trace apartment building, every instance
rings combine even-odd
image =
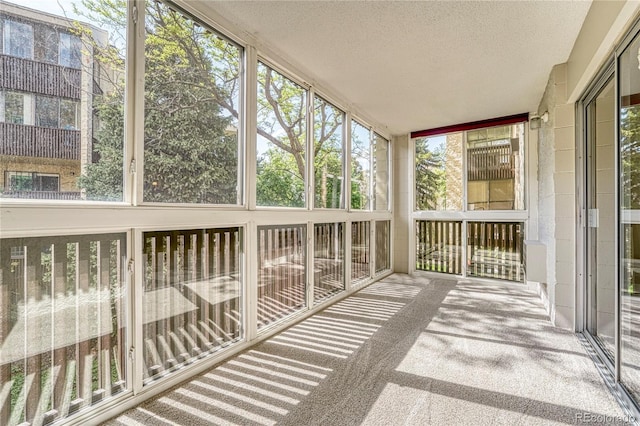
[[[93,132],[96,125],[93,109],[95,96],[101,94],[106,83],[104,74],[94,57],[93,48],[107,43],[107,33],[77,21],[4,2],[0,14],[2,38],[0,98],[0,163],[2,167],[0,181],[3,198],[80,199],[82,194],[77,181],[84,167],[92,161]]]

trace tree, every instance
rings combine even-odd
[[[258,158],[257,167],[257,204],[265,206],[305,207],[304,190],[304,182],[298,174],[294,157],[281,150],[270,148],[262,157]]]
[[[625,209],[640,209],[640,107],[636,106],[621,109],[620,126],[621,166],[622,170],[621,173],[622,178],[621,187],[622,203]]]
[[[147,35],[145,46],[145,134],[144,167],[144,197],[146,201],[192,203],[238,204],[238,173],[237,104],[240,69],[240,51],[236,46],[197,25],[177,12],[158,2],[148,2],[145,23]],[[101,125],[96,133],[95,149],[101,160],[87,167],[80,183],[89,198],[108,199],[122,199],[122,183],[124,100],[123,84],[121,80],[96,103],[96,111]],[[84,13],[94,21],[109,24],[112,31],[119,33],[124,31],[123,2],[107,0],[82,0]],[[125,60],[111,55],[98,55],[101,67],[112,71]]]
[[[145,112],[144,197],[145,201],[168,202],[234,204],[239,203],[239,152],[237,130],[239,122],[241,55],[239,48],[202,27],[160,2],[149,1],[146,5],[145,27],[147,35],[145,43]],[[259,150],[257,187],[258,205],[304,206],[307,123],[307,91],[268,66],[260,64],[258,70],[258,124]],[[101,161],[87,166],[80,183],[88,198],[122,200],[124,99],[123,68],[124,43],[120,39],[115,48],[105,49],[96,57],[104,69],[119,70],[120,80],[94,106],[101,124],[94,136],[94,149]],[[126,0],[80,0],[82,7],[75,10],[111,32],[124,37],[126,25]],[[335,144],[336,130],[342,123],[337,121],[337,114],[317,114],[315,125],[314,156],[327,157],[319,162],[322,170],[332,164],[326,175],[337,175],[342,167],[334,167],[339,158],[329,159],[328,151],[337,154],[333,148],[325,150],[325,144]],[[276,195],[276,188],[287,192]]]
[[[438,202],[444,197],[445,187],[445,177],[443,160],[444,150],[441,145],[434,150],[429,149],[428,139],[417,139],[415,144],[416,148],[416,170],[415,174],[416,190],[416,207],[420,210],[436,210],[438,207]]]
[[[344,208],[343,191],[344,193],[343,135],[344,113],[320,97],[316,97],[314,101],[314,170],[315,194],[314,207],[319,208]]]

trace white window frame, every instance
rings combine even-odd
[[[415,230],[417,220],[442,221],[462,221],[462,260],[466,259],[467,222],[524,222],[523,230],[527,239],[529,238],[529,220],[531,216],[529,206],[536,205],[536,201],[531,199],[529,188],[529,183],[536,179],[529,176],[530,170],[534,165],[530,165],[530,152],[536,149],[530,145],[529,128],[528,122],[522,122],[524,141],[523,145],[524,153],[523,188],[525,193],[522,194],[525,208],[521,210],[467,210],[467,131],[461,131],[463,136],[462,165],[461,177],[463,184],[462,209],[457,211],[445,210],[416,210],[415,169],[415,141],[418,137],[410,139],[409,161],[411,166],[410,179],[410,197],[412,204],[410,218],[409,247],[410,258],[409,273],[417,272],[416,263],[416,246],[417,238]],[[466,264],[463,260],[461,277],[467,277]],[[431,274],[441,274],[436,272],[427,272]]]
[[[127,96],[125,100],[124,183],[122,202],[103,202],[68,200],[47,200],[3,199],[2,238],[114,232],[126,231],[130,273],[127,284],[128,316],[127,331],[128,343],[127,390],[121,394],[64,419],[75,423],[103,421],[122,411],[122,406],[138,403],[169,388],[274,334],[294,322],[319,311],[339,299],[391,273],[387,271],[374,277],[375,258],[371,257],[372,276],[353,285],[351,278],[351,223],[359,221],[370,221],[370,250],[375,250],[375,220],[391,220],[391,240],[393,245],[393,219],[391,211],[350,210],[351,121],[356,120],[389,141],[383,126],[370,121],[347,101],[319,85],[305,83],[309,103],[314,93],[344,112],[344,209],[316,209],[308,202],[315,196],[311,185],[305,184],[307,209],[276,208],[255,208],[256,120],[256,67],[259,60],[298,84],[305,81],[304,73],[284,60],[268,46],[218,15],[203,3],[175,0],[173,4],[241,48],[242,55],[239,132],[241,154],[238,166],[243,178],[239,184],[243,189],[239,205],[196,205],[154,204],[142,202],[144,147],[144,53],[144,1],[129,0],[127,4],[128,14],[126,69]],[[155,382],[149,386],[142,386],[142,307],[141,280],[143,276],[142,233],[147,230],[215,228],[225,226],[243,227],[243,252],[242,265],[244,277],[245,341],[193,363],[190,367]],[[312,232],[314,223],[344,222],[344,263],[345,291],[314,305],[312,292],[307,308],[258,335],[256,326],[257,278],[257,226],[264,225],[305,223],[308,235]],[[307,238],[307,269],[313,258],[312,238]],[[392,170],[389,166],[389,203],[392,203]],[[307,270],[307,287],[313,285],[312,274]],[[307,159],[307,180],[313,164]],[[307,147],[311,146],[312,135],[307,131]],[[392,144],[389,142],[389,161],[392,166]],[[393,265],[393,248],[390,259]],[[30,111],[36,115],[32,104]],[[307,157],[312,150],[307,148]]]

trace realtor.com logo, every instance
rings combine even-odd
[[[636,424],[637,420],[634,416],[629,415],[623,416],[612,416],[600,414],[591,413],[585,412],[587,413],[577,413],[575,419],[577,424],[578,423],[609,424]]]

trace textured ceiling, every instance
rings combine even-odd
[[[373,120],[385,126],[390,134],[400,134],[412,131],[536,110],[552,66],[566,61],[590,6],[590,1],[474,1],[468,2],[446,1],[357,1],[337,2],[315,1],[209,1],[201,3],[240,27],[316,81],[342,97]]]

